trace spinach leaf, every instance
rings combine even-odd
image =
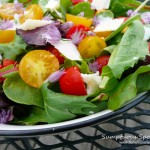
[[[146,55],[149,55],[148,45],[146,41],[143,40],[145,32],[142,23],[139,21],[134,21],[128,28],[128,29],[125,33],[121,41],[118,46],[119,47],[116,47],[112,53],[108,65],[110,68],[115,78],[120,78],[123,72],[129,68],[134,66],[138,61],[140,59],[144,59]]]
[[[138,75],[142,74],[143,73],[149,72],[150,70],[150,65],[147,66],[142,66],[136,70],[137,71],[132,74],[131,74],[125,78],[118,84],[114,90],[114,92],[110,95],[108,103],[108,108],[112,110],[115,110],[120,108],[135,97],[137,94],[137,88],[136,83]]]
[[[93,108],[97,108],[95,107],[97,106],[87,101],[86,100],[87,96],[79,96],[67,95],[60,93],[56,93],[49,89],[48,90],[49,83],[47,82],[41,86],[42,95],[43,93],[44,103],[45,109],[49,124],[50,123],[52,123],[59,122],[75,118],[77,114],[78,115],[89,115],[91,110],[93,110]],[[86,111],[83,110],[86,108]],[[88,112],[87,110],[88,108]]]
[[[16,75],[9,76],[9,78],[5,79],[3,86],[3,90],[6,96],[11,100],[17,103],[22,104],[29,105],[33,105],[41,107],[43,107],[43,100],[42,95],[40,89],[32,87],[26,84],[20,77],[18,73],[14,74]]]
[[[4,3],[11,3],[15,1],[13,0],[1,0],[2,5]]]
[[[94,10],[92,9],[91,8],[90,3],[86,2],[82,2],[80,3],[79,3],[70,8],[70,12],[68,13],[75,15],[77,15],[81,13],[82,12],[84,12],[84,17],[91,18],[93,18],[94,14]]]
[[[33,1],[27,0],[17,0],[21,3],[24,3],[25,6],[32,4],[37,4],[39,0],[31,0]]]
[[[137,79],[137,84],[136,82],[137,86],[137,89],[138,93],[150,90],[150,72],[149,72],[147,73],[146,73],[139,75]]]
[[[102,78],[103,76],[102,81],[100,85],[101,92],[107,93],[108,95],[112,93],[114,89],[117,85],[119,83],[118,79],[113,76],[111,69],[107,66],[105,66],[104,68],[103,66],[102,73]]]
[[[108,101],[104,100],[105,101],[101,100],[103,101],[98,102],[100,101],[95,101],[94,104],[98,107],[94,108],[91,108],[90,111],[91,115],[93,113],[99,112],[108,108],[108,104],[107,106]],[[89,109],[87,108],[83,108],[84,112],[87,112],[87,115],[89,113]]]
[[[26,44],[22,39],[20,36],[16,36],[14,40],[15,41],[13,41],[9,43],[4,44],[0,44],[0,53],[3,57],[5,60],[5,58],[8,59],[15,60],[17,57],[18,56],[22,54],[25,54],[26,52],[25,50],[27,45]]]
[[[104,48],[102,52],[101,51],[100,55],[106,55],[104,54],[108,55],[106,54],[111,54],[116,47],[116,45],[111,45],[109,46]]]
[[[64,68],[68,68],[74,66],[78,66],[77,62],[73,61],[74,60],[65,59],[64,64],[61,66]]]
[[[110,10],[114,13],[115,17],[124,16],[126,16],[126,12],[130,9],[134,9],[133,10],[137,8],[137,7],[142,3],[136,0],[112,0],[110,6]]]
[[[60,11],[62,15],[63,19],[67,18],[66,17],[66,14],[71,6],[72,6],[72,4],[71,0],[60,0]]]
[[[83,60],[79,62],[78,62],[71,60],[67,59],[64,61],[64,65],[63,63],[62,67],[67,68],[74,66],[75,66],[79,67],[81,72],[85,74],[91,73],[88,65],[87,62],[86,62]]]
[[[101,11],[95,15],[101,20],[106,19],[106,18],[110,18],[114,19],[114,14],[109,10],[104,10],[106,11]]]
[[[39,123],[47,123],[46,114],[44,110],[45,109],[43,109],[39,107],[33,106],[28,106],[30,107],[26,108],[27,114],[29,114],[23,117],[15,117],[15,119],[11,122],[17,124],[29,125],[33,125]]]

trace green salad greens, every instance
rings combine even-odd
[[[29,125],[61,122],[89,115],[108,109],[114,111],[121,108],[126,105],[140,93],[150,90],[150,8],[148,0],[142,2],[135,0],[110,0],[106,1],[90,0],[21,0],[2,0],[0,6],[0,83],[1,87],[0,106],[0,123],[19,124]]]

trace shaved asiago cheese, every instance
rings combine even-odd
[[[110,0],[93,0],[91,4],[92,8],[93,8],[97,10],[108,9],[110,5]]]
[[[99,74],[99,72],[97,72],[93,74],[82,74],[81,72],[81,75],[83,79],[84,83],[86,83],[87,87],[87,94],[90,95],[94,94],[99,88],[99,86],[102,80],[102,78]]]
[[[59,40],[61,41],[55,44],[52,45],[57,49],[58,49],[59,52],[67,58],[71,60],[82,60],[82,59],[79,52],[78,53],[77,47],[73,44],[71,40]]]
[[[60,0],[49,0],[47,4],[46,3],[46,8],[51,10],[52,11],[57,9],[58,7],[59,9]]]
[[[146,40],[150,39],[150,27],[146,27],[145,25],[144,29],[145,31],[144,40]]]
[[[24,23],[19,26],[18,29],[21,29],[25,31],[29,30],[33,30],[33,29],[47,25],[52,23],[52,21],[42,20],[37,20],[27,19]]]
[[[124,21],[124,18],[120,18],[118,19],[106,20],[98,24],[93,31],[96,32],[101,32],[110,31],[114,31],[118,29]]]

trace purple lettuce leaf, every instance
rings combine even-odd
[[[13,108],[8,108],[10,109],[1,109],[0,114],[0,124],[4,124],[8,123],[8,122],[13,120],[14,117],[13,112]]]
[[[13,105],[13,102],[9,100],[3,92],[4,91],[0,91],[0,109],[4,109],[9,107]]]
[[[53,24],[46,25],[41,27],[39,27],[35,29],[26,31],[19,29],[17,29],[17,34],[21,35],[21,36],[26,43],[30,45],[43,46],[45,46],[47,43],[54,44],[60,41],[61,37],[60,31],[58,29],[55,25],[56,24],[51,23]]]

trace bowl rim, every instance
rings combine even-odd
[[[0,136],[16,138],[14,137],[33,137],[43,135],[57,134],[59,133],[68,132],[72,130],[76,130],[84,127],[91,126],[105,122],[108,120],[112,119],[123,113],[132,108],[150,96],[150,91],[149,91],[138,94],[129,104],[128,104],[121,108],[115,111],[108,110],[104,110],[95,114],[71,120],[58,123],[49,124],[39,125],[26,126],[24,125],[14,125],[4,124],[0,124]]]

